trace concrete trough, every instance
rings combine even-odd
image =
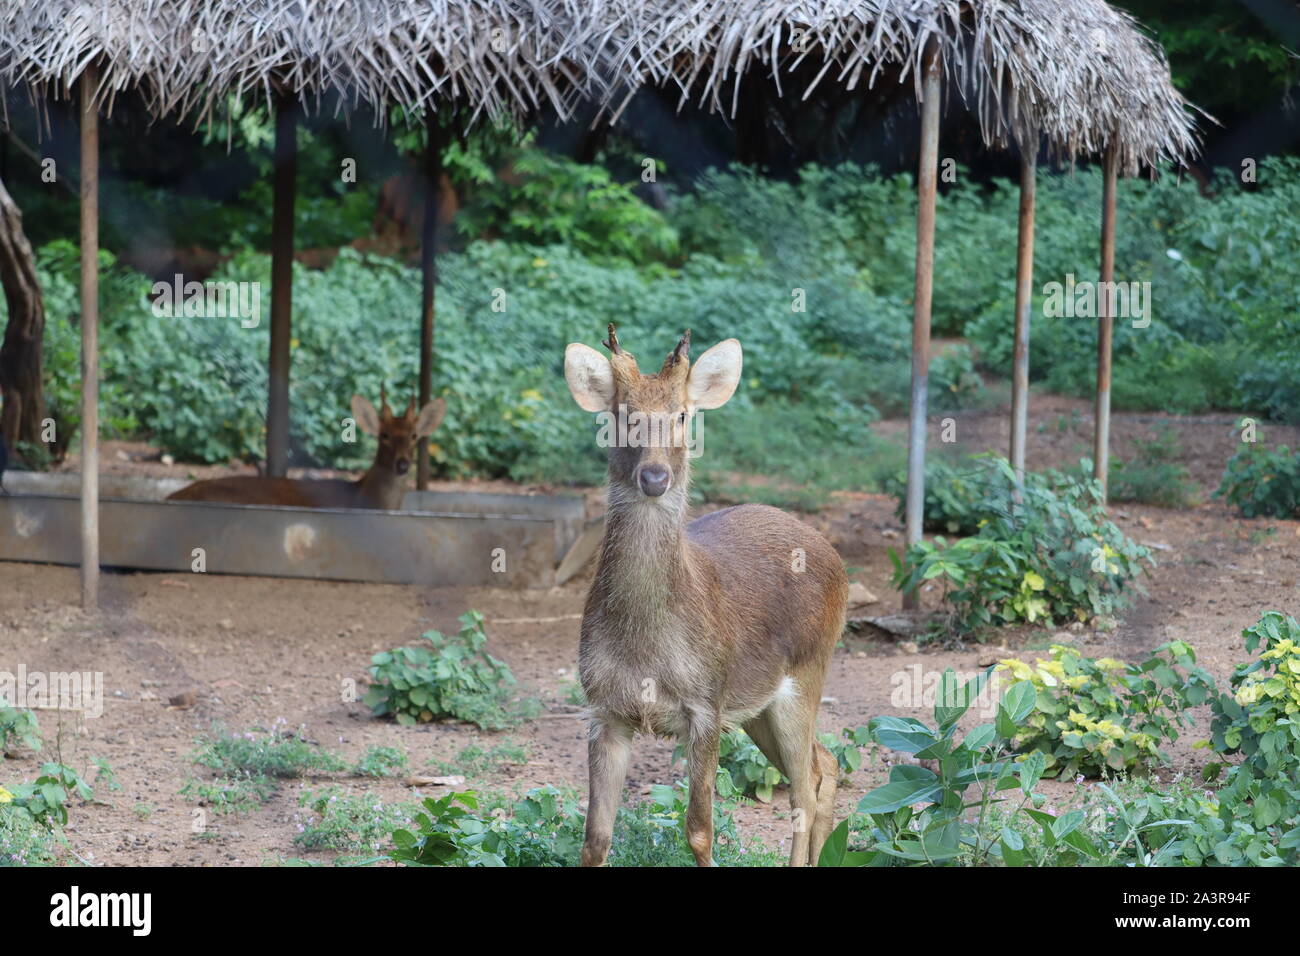
[[[402,511],[382,512],[162,501],[185,481],[141,479],[110,479],[105,475],[100,506],[101,563],[107,567],[192,573],[201,559],[205,572],[441,586],[551,587],[557,565],[583,528],[581,498],[451,492],[409,492]],[[77,475],[40,475],[18,472],[4,475],[8,495],[0,496],[0,559],[73,565],[80,564],[80,503],[75,494],[66,493],[63,482],[79,482]]]

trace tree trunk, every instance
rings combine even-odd
[[[8,310],[8,320],[0,353],[0,396],[3,400],[3,412],[0,416],[0,432],[11,449],[16,449],[18,442],[41,443],[42,421],[46,416],[43,386],[43,334],[45,319],[42,292],[37,276],[32,248],[23,230],[21,212],[0,181],[0,278]]]

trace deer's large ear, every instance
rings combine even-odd
[[[353,396],[350,404],[354,419],[363,432],[373,435],[378,435],[381,429],[378,415],[372,403],[365,397],[358,394]]]
[[[427,436],[432,434],[440,425],[445,415],[446,409],[446,401],[442,398],[438,398],[425,405],[421,410],[415,426],[415,434],[419,436]]]
[[[615,386],[612,366],[607,358],[589,346],[573,342],[565,349],[565,375],[567,384],[576,403],[583,409],[590,412],[609,411],[612,407],[615,394]]]
[[[740,381],[742,369],[742,352],[740,342],[733,338],[716,344],[703,353],[690,369],[687,385],[688,399],[697,409],[711,409],[720,407],[731,398]]]

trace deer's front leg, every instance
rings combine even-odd
[[[581,862],[582,866],[602,866],[609,852],[613,828],[630,757],[632,736],[631,729],[624,725],[597,720],[592,723],[589,742],[589,797]]]
[[[719,753],[719,721],[712,715],[693,718],[688,731],[688,758],[689,798],[686,823],[687,841],[699,866],[713,866],[713,800]]]

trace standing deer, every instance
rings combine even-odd
[[[652,440],[611,441],[608,456],[608,511],[597,571],[585,605],[579,653],[581,682],[590,705],[588,806],[582,864],[597,867],[606,861],[635,731],[678,737],[685,745],[689,768],[688,842],[699,866],[712,865],[713,833],[712,804],[721,733],[741,726],[790,782],[795,827],[789,865],[815,864],[832,826],[838,771],[836,759],[816,740],[816,716],[829,661],[844,627],[848,583],[838,552],[823,536],[779,509],[750,503],[717,511],[686,524],[690,462],[682,439],[696,411],[718,408],[730,399],[741,377],[741,343],[731,338],[711,347],[690,365],[689,329],[655,375],[642,375],[633,356],[619,345],[613,324],[609,325],[609,358],[584,344],[569,344],[565,357],[565,378],[576,403],[585,410],[649,422]]]
[[[418,440],[436,430],[445,415],[445,402],[441,397],[429,403],[416,414],[414,396],[401,416],[394,415],[385,398],[381,396],[381,410],[377,413],[370,400],[355,394],[351,401],[351,409],[356,422],[363,431],[379,437],[375,462],[359,480],[301,480],[253,476],[238,476],[198,481],[170,495],[167,500],[217,502],[300,507],[399,510],[405,493],[405,478],[418,447]]]

